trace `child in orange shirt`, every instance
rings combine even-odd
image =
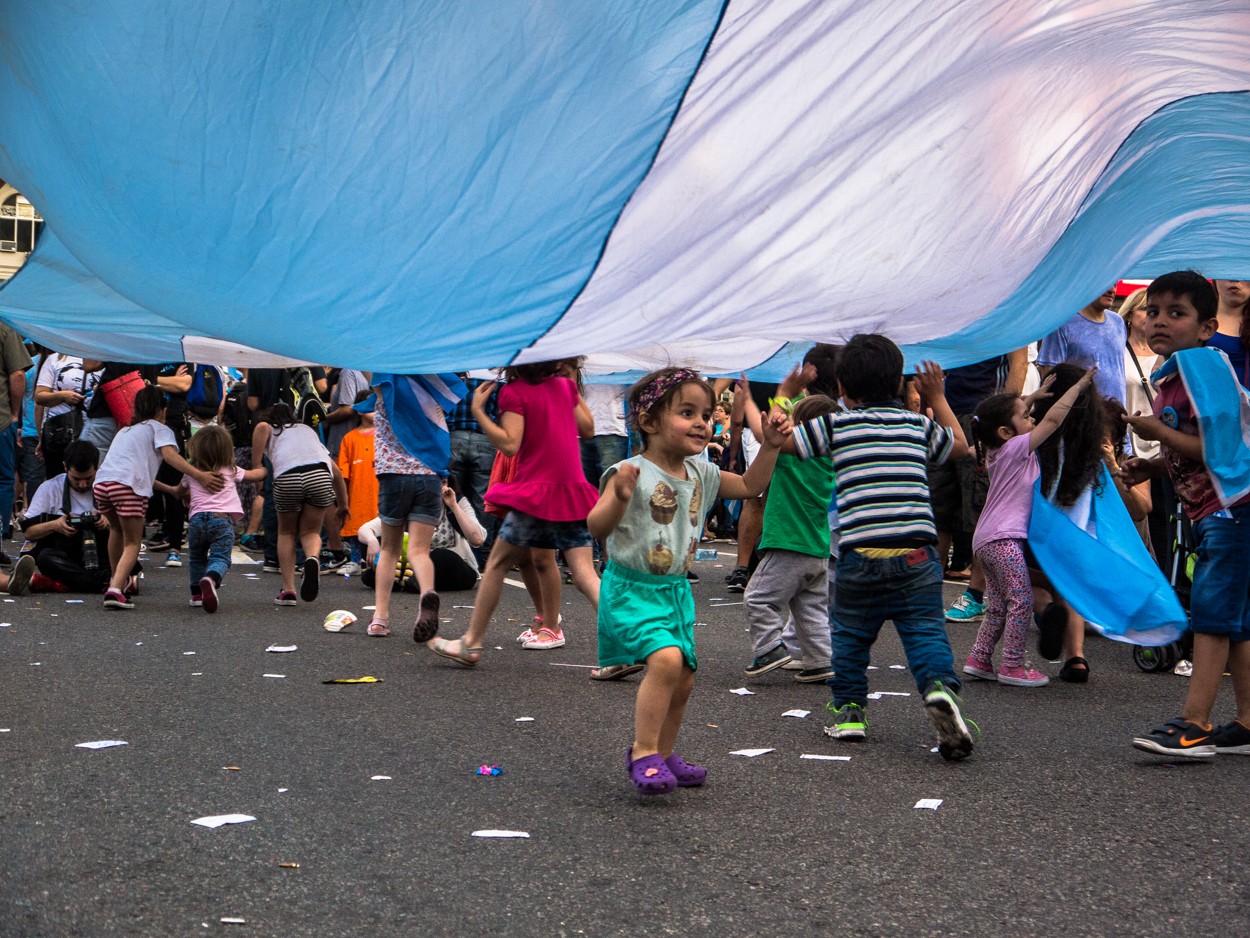
[[[341,532],[345,547],[350,546],[352,561],[359,568],[361,557],[361,546],[356,538],[359,528],[378,515],[378,484],[374,467],[374,414],[370,412],[361,414],[361,425],[347,433],[341,444],[338,457],[338,465],[348,489],[350,513],[344,522]],[[369,392],[364,392],[360,397],[367,397]]]

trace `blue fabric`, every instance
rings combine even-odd
[[[957,691],[963,683],[955,673],[952,650],[946,632],[942,594],[942,573],[936,550],[928,546],[900,558],[871,559],[853,550],[844,551],[837,562],[834,602],[829,614],[832,631],[832,664],[836,675],[829,681],[835,706],[853,702],[866,707],[868,688],[866,673],[872,646],[885,620],[893,620],[918,690],[923,692],[931,681],[938,680]]]
[[[381,393],[387,419],[396,438],[404,450],[441,475],[446,475],[451,453],[449,432],[445,416],[436,421],[427,416],[426,403],[433,402],[446,413],[468,394],[468,388],[456,374],[448,373],[437,375],[401,375],[374,372],[371,383]]]
[[[542,4],[387,0],[358,4],[256,0],[247,3],[135,0],[93,14],[75,3],[6,4],[0,66],[0,176],[34,199],[47,223],[30,268],[4,290],[3,314],[36,325],[29,333],[63,350],[85,328],[106,341],[154,337],[124,361],[186,361],[167,341],[184,333],[206,335],[321,362],[332,334],[336,363],[398,372],[450,367],[466,358],[501,365],[556,321],[590,276],[615,220],[647,171],[718,22],[724,0],[545,0]],[[377,328],[343,328],[348,314]],[[58,301],[39,291],[56,284]]]
[[[1116,641],[1157,647],[1177,640],[1187,627],[1186,615],[1175,593],[1147,551],[1105,466],[1101,467],[1100,488],[1095,488],[1091,502],[1090,521],[1094,536],[1041,494],[1040,479],[1035,488],[1028,543],[1041,568],[1064,600],[1103,636]]]
[[[1196,348],[1176,352],[1150,376],[1153,382],[1178,372],[1193,405],[1198,422],[1204,462],[1222,506],[1228,507],[1250,493],[1250,394],[1240,384],[1227,356],[1220,350],[1212,348]]]

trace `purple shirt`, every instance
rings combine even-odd
[[[1040,475],[1040,465],[1035,453],[1030,448],[1030,434],[1016,434],[988,456],[989,491],[974,534],[973,545],[974,552],[994,540],[1011,539],[1023,540],[1027,538],[1034,492],[1034,486]]]

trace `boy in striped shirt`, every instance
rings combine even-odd
[[[936,730],[940,752],[947,761],[965,758],[974,748],[957,693],[961,685],[945,629],[941,569],[936,549],[937,535],[930,504],[926,464],[968,454],[967,441],[944,396],[942,370],[926,361],[918,372],[919,387],[935,418],[905,410],[901,403],[903,356],[895,343],[880,334],[859,334],[852,338],[841,354],[838,378],[846,412],[826,415],[796,426],[790,444],[801,459],[829,456],[834,464],[841,541],[834,602],[830,612],[834,675],[826,734],[838,740],[862,740],[866,734],[867,676],[871,648],[885,620],[893,620],[926,710]],[[784,410],[787,399],[802,391],[807,375],[796,371],[780,385],[778,403]]]

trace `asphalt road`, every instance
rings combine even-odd
[[[821,735],[827,690],[778,671],[752,682],[741,674],[750,657],[741,604],[723,588],[723,569],[700,563],[699,671],[680,750],[710,769],[708,785],[655,800],[636,796],[623,769],[636,682],[591,683],[595,631],[587,603],[568,586],[565,649],[523,652],[512,640],[532,615],[522,589],[507,588],[480,667],[465,671],[416,646],[402,627],[388,640],[363,635],[371,595],[354,580],[324,577],[322,598],[294,609],[272,606],[278,578],[231,571],[216,616],[187,608],[185,570],[151,569],[134,612],[103,612],[96,598],[21,597],[0,607],[0,935],[653,935],[1043,935],[1243,935],[1250,932],[1246,859],[1250,852],[1250,760],[1231,756],[1200,765],[1172,765],[1130,749],[1129,736],[1178,712],[1186,679],[1138,672],[1126,647],[1090,640],[1091,683],[1028,689],[972,684],[964,701],[985,735],[967,763],[942,763],[909,675],[896,636],[887,627],[875,650],[872,689],[912,693],[873,702],[869,741],[840,744]],[[445,594],[443,635],[461,634],[473,594]],[[365,620],[339,635],[323,631],[322,618],[336,607],[353,610]],[[255,816],[254,822],[206,830],[191,820],[230,812]],[[976,626],[950,627],[957,662],[967,654]],[[482,828],[526,831],[528,840],[471,837]],[[416,615],[415,596],[397,599],[397,623]],[[323,680],[364,675],[382,683],[326,686]],[[76,743],[125,739],[125,747],[87,750]],[[801,760],[803,753],[850,755],[850,762]],[[729,753],[756,747],[774,750],[754,759]],[[474,774],[483,763],[502,766],[498,777]],[[1232,713],[1231,691],[1224,688],[1220,719]],[[918,799],[942,799],[938,810],[915,809]],[[298,645],[293,653],[266,653],[271,644]],[[782,717],[792,707],[811,710],[807,718]]]

